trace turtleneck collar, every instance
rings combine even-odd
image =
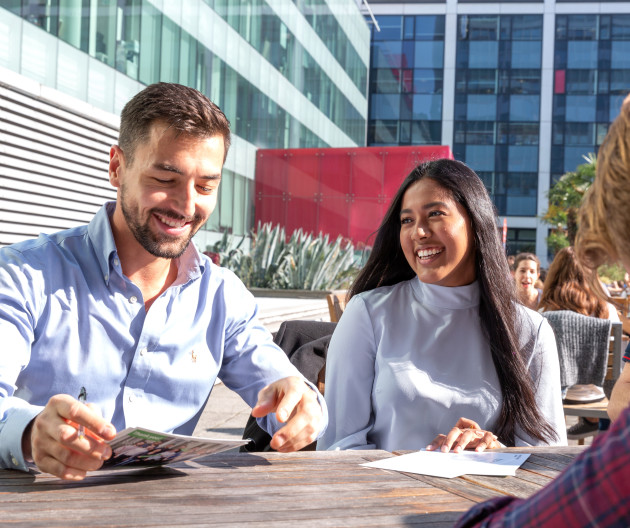
[[[452,309],[468,309],[479,305],[480,294],[478,280],[468,285],[456,287],[447,287],[431,284],[421,282],[417,276],[410,281],[418,301],[424,304],[429,304],[439,308]]]

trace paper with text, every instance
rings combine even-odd
[[[530,454],[495,452],[488,451],[479,453],[475,452],[446,453],[422,450],[420,451],[364,464],[363,466],[448,478],[452,478],[466,474],[475,475],[483,475],[504,476],[515,475],[516,470],[522,465]]]

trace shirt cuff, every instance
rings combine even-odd
[[[0,467],[7,469],[14,469],[24,471],[29,471],[29,467],[26,462],[22,450],[22,439],[24,431],[32,420],[42,411],[44,407],[38,406],[27,406],[23,407],[14,408],[6,412],[5,416],[0,419]]]

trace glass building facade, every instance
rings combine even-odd
[[[444,28],[445,16],[382,16],[378,18],[380,31],[372,30],[370,77],[370,108],[368,128],[368,145],[438,145],[441,141],[442,120],[444,51]]]
[[[630,90],[630,14],[613,15],[564,15],[556,17],[555,34],[553,117],[553,140],[551,170],[552,179],[556,179],[566,172],[574,170],[577,165],[584,163],[583,156],[588,153],[596,153],[608,130],[609,124],[619,113],[622,101]]]
[[[369,2],[381,31],[371,24],[371,55],[369,88],[368,145],[425,145],[438,143],[451,146],[455,157],[469,164],[482,178],[492,196],[501,220],[508,218],[508,252],[533,251],[546,261],[548,226],[538,219],[547,209],[547,190],[558,177],[584,162],[583,156],[596,152],[612,121],[618,114],[623,99],[630,90],[630,4],[614,2],[539,2],[505,3],[447,0],[443,2]],[[418,42],[431,43],[419,53]],[[372,19],[364,9],[367,22]]]
[[[513,216],[535,216],[537,212],[538,159],[541,79],[542,38],[542,15],[459,15],[458,20],[458,36],[456,62],[455,113],[453,147],[455,158],[464,161],[474,169],[484,181],[493,198],[499,214]]]
[[[253,184],[256,148],[335,147],[364,145],[367,119],[367,87],[369,44],[369,29],[353,0],[176,0],[0,0],[0,66],[112,114],[119,114],[126,101],[146,85],[160,81],[175,82],[198,88],[222,108],[232,125],[234,140],[224,171],[217,210],[205,227],[210,231],[227,230],[235,234],[248,234],[253,222]]]

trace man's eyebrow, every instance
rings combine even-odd
[[[175,173],[179,175],[183,175],[183,171],[175,166],[165,163],[156,162],[153,166],[156,169]],[[216,174],[205,175],[200,178],[207,180],[221,180],[221,173]]]
[[[176,167],[166,163],[155,162],[153,165],[154,168],[160,170],[177,173],[178,174],[184,174],[181,170]]]

